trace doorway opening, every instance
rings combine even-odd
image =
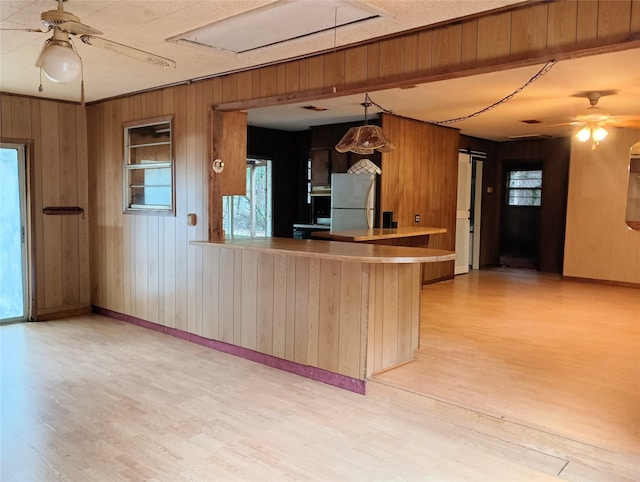
[[[537,269],[539,265],[539,247],[540,213],[542,198],[543,171],[541,165],[527,165],[525,166],[509,166],[504,170],[505,188],[505,196],[502,208],[500,228],[500,265],[515,268],[528,268]]]
[[[29,294],[27,234],[26,147],[22,144],[1,143],[0,148],[0,178],[1,182],[0,199],[0,323],[23,321],[29,319]]]
[[[223,228],[227,236],[260,237],[272,237],[272,185],[271,160],[248,158],[246,168],[246,195],[223,196]]]
[[[467,273],[471,269],[479,269],[480,249],[480,230],[483,162],[486,158],[486,154],[473,151],[460,151],[459,155],[456,226],[456,241],[455,248],[456,254],[455,275]]]

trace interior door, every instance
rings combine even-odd
[[[472,176],[471,156],[466,153],[459,153],[458,179],[457,202],[456,229],[456,240],[455,249],[456,253],[455,274],[460,274],[467,273],[469,269],[470,229],[471,180]]]

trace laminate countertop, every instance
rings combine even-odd
[[[418,247],[394,246],[362,243],[270,237],[272,238],[236,238],[219,241],[192,241],[190,245],[201,246],[213,246],[244,250],[268,251],[284,254],[308,257],[314,257],[347,261],[373,263],[377,264],[386,263],[404,264],[409,263],[426,263],[455,260],[455,253],[447,250]]]
[[[366,242],[390,239],[394,239],[424,236],[428,236],[434,234],[442,234],[447,232],[446,228],[430,227],[403,227],[399,228],[384,228],[364,229],[337,231],[320,231],[311,233],[313,237],[328,239],[337,241],[360,242]]]

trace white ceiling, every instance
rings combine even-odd
[[[107,50],[75,42],[83,61],[87,103],[133,92],[292,58],[480,12],[520,2],[516,0],[360,0],[368,7],[383,11],[387,16],[354,26],[331,30],[302,39],[241,54],[205,47],[195,47],[164,40],[234,15],[273,4],[272,0],[71,0],[64,4],[64,9],[79,17],[81,22],[101,30],[105,38],[174,59],[178,66],[174,69],[161,69]],[[640,68],[640,49],[603,56],[560,62],[551,71],[509,102],[477,118],[454,125],[466,134],[503,141],[507,135],[540,134],[562,135],[568,128],[551,129],[551,124],[564,120],[588,106],[586,99],[570,97],[573,93],[586,90],[617,89],[619,94],[601,99],[600,104],[613,114],[640,115]],[[526,82],[541,66],[534,66],[514,70],[422,85],[408,90],[394,89],[383,92],[370,92],[374,101],[398,114],[425,120],[437,120],[464,115],[491,104]],[[63,100],[79,101],[79,81],[68,84],[56,84],[43,79],[44,93],[38,94],[39,72],[34,63],[48,34],[22,31],[0,31],[0,91]],[[324,112],[313,112],[285,105],[249,112],[249,122],[255,125],[296,130],[312,125],[361,119],[363,95],[315,102],[330,109]],[[0,28],[40,28],[40,12],[57,9],[55,0],[1,0],[0,5]],[[517,122],[526,118],[546,121],[543,125],[531,126]],[[251,35],[250,31],[237,35]]]

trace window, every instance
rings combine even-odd
[[[125,160],[124,171],[124,209],[125,213],[166,214],[175,214],[174,203],[174,169],[172,157],[172,140],[171,117],[166,117],[133,122],[125,124],[124,131]]]
[[[512,206],[541,206],[542,174],[542,170],[509,170],[507,178],[507,205]]]
[[[268,237],[272,236],[272,192],[271,161],[260,159],[248,159],[246,170],[246,196],[223,196],[223,228],[227,236]]]

